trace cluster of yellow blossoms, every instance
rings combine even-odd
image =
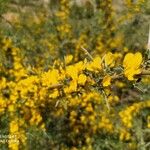
[[[150,107],[150,102],[148,101],[144,102],[141,102],[133,104],[135,105],[130,106],[126,109],[119,113],[119,114],[122,119],[122,121],[125,127],[130,128],[134,127],[133,126],[133,117],[134,117],[139,113],[141,109],[148,107]]]
[[[130,9],[135,12],[139,12],[141,7],[140,6],[146,1],[144,0],[138,0],[134,2],[135,1],[130,0],[126,0],[124,1],[125,3],[128,7]]]
[[[134,104],[128,107],[124,110],[120,112],[119,111],[120,118],[121,116],[122,123],[124,127],[124,128],[120,133],[120,139],[123,140],[130,140],[132,136],[131,135],[129,131],[127,131],[128,128],[128,130],[134,127],[132,126],[135,126],[136,122],[134,122],[134,118],[136,118],[136,117],[140,112],[143,109],[148,108],[149,110],[150,106],[150,101],[146,101],[144,102],[134,103]],[[149,128],[149,121],[148,119],[147,127]]]
[[[109,52],[102,58],[98,56],[94,57],[91,56],[91,62],[87,59],[74,63],[72,55],[69,55],[64,58],[64,62],[57,60],[55,61],[53,66],[47,71],[36,71],[30,72],[23,66],[19,48],[14,47],[9,39],[3,42],[3,48],[7,55],[9,50],[9,56],[11,59],[12,66],[8,68],[1,64],[1,72],[7,75],[1,75],[0,79],[1,83],[0,88],[0,115],[4,115],[8,112],[10,121],[9,128],[9,133],[17,135],[18,143],[9,143],[9,148],[16,150],[22,147],[26,147],[27,141],[26,132],[28,128],[35,126],[44,132],[48,131],[46,124],[44,113],[48,113],[48,115],[56,124],[55,120],[64,117],[67,124],[67,131],[61,131],[63,135],[67,134],[66,137],[73,146],[86,146],[90,149],[92,145],[92,137],[97,133],[104,133],[113,134],[119,132],[121,140],[130,140],[132,135],[127,130],[133,127],[132,121],[136,114],[142,109],[150,106],[148,101],[136,103],[124,110],[119,112],[112,107],[116,106],[119,102],[119,96],[111,92],[111,87],[113,82],[121,77],[122,78],[127,77],[128,80],[135,80],[134,75],[139,75],[142,70],[142,57],[141,53],[127,53],[123,61],[122,73],[113,72],[113,69],[118,65],[118,61],[122,60],[122,55],[118,53],[114,53]],[[117,127],[114,120],[116,120],[116,115],[121,117],[122,126],[120,125],[121,129]],[[148,128],[149,126],[149,117],[148,119]]]
[[[62,39],[65,38],[67,35],[68,37],[71,29],[71,25],[68,23],[68,19],[70,11],[69,4],[67,0],[60,0],[60,6],[59,10],[56,14],[56,17],[58,17],[60,22],[60,24],[58,24],[57,29],[57,30],[59,34],[58,36],[60,36],[60,40],[64,40]]]

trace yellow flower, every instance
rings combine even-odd
[[[13,142],[12,143],[10,139],[9,145],[9,149],[14,150],[19,150],[19,146],[18,143]]]
[[[121,141],[127,141],[131,139],[131,134],[127,131],[125,129],[121,129],[120,133],[120,137],[119,137]]]
[[[8,106],[9,113],[10,112],[14,112],[15,110],[15,106],[12,104]]]
[[[110,52],[109,51],[106,55],[104,61],[105,59],[105,64],[108,66],[113,67],[115,62],[115,58],[113,54]]]
[[[78,84],[83,85],[84,85],[87,79],[86,75],[82,74],[80,74],[78,78]]]
[[[91,143],[91,138],[90,137],[86,137],[86,142],[87,144]]]
[[[7,83],[6,78],[2,77],[0,80],[1,85],[0,86],[0,90],[4,89],[7,85],[5,84]]]
[[[110,85],[111,83],[111,77],[108,75],[106,75],[103,79],[102,83],[104,87],[106,87]]]
[[[40,125],[38,124],[42,121],[42,117],[39,112],[35,111],[37,110],[32,110],[32,117],[29,122],[30,122],[30,125]]]
[[[73,80],[77,80],[78,76],[78,71],[76,67],[71,65],[67,67],[66,70],[66,75],[70,76]]]
[[[133,76],[141,73],[141,69],[139,68],[142,62],[142,54],[139,52],[135,53],[136,54],[130,53],[126,54],[126,55],[123,61],[124,73],[124,74],[128,79],[129,80],[134,80]]]
[[[0,98],[0,113],[4,112],[5,108],[7,105],[6,106],[6,101],[4,99]]]
[[[19,129],[18,124],[18,120],[16,120],[18,119],[14,120],[10,122],[10,133],[14,133],[18,132]]]
[[[58,70],[54,69],[52,70],[47,71],[49,72],[44,72],[41,77],[43,87],[44,86],[49,86],[54,84],[58,84],[60,82],[58,82],[60,75],[59,77],[59,73]]]
[[[71,62],[73,58],[73,56],[71,55],[66,56],[64,57],[66,65],[70,63],[71,63]]]
[[[115,96],[110,95],[108,98],[109,105],[110,104],[117,104],[119,101],[119,97],[115,95]]]
[[[125,87],[125,83],[124,83],[120,81],[116,81],[115,83],[118,88],[122,88]]]
[[[97,56],[98,57],[93,58],[95,59],[90,63],[86,65],[88,66],[86,68],[91,71],[100,70],[101,70],[102,66],[101,68],[101,58]]]
[[[64,88],[65,93],[71,93],[77,91],[77,84],[76,80],[72,80],[70,83],[69,87]]]
[[[59,91],[57,89],[53,89],[55,90],[49,95],[49,98],[57,98],[59,95]]]
[[[82,115],[81,114],[80,119],[82,123],[86,124],[87,121],[86,116]]]

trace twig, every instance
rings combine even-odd
[[[55,105],[56,108],[60,102],[60,100],[58,100]]]
[[[136,75],[135,74],[135,78],[142,77],[142,76],[146,76],[150,75],[150,70],[143,70],[140,74]],[[115,75],[112,76],[112,79],[122,79],[124,77],[122,72],[121,74]]]
[[[149,145],[150,147],[150,142],[147,143],[147,145],[146,143],[144,147],[147,148]]]
[[[150,71],[148,70],[143,70],[140,74],[135,76],[135,77],[139,78],[137,77],[147,76],[145,75],[150,75]],[[110,77],[115,80],[116,79],[120,79],[124,78],[123,73],[120,74],[111,76],[113,77]],[[53,84],[55,85],[51,85],[49,88],[49,89],[60,88],[64,85],[62,84]]]
[[[50,89],[59,88],[63,86],[63,84],[55,84],[53,85],[52,85],[48,88]]]
[[[150,70],[143,70],[139,75],[141,76],[150,75]]]
[[[91,54],[83,47],[81,47],[83,51],[84,51],[87,56],[89,56],[90,59],[93,60],[93,58]]]
[[[110,109],[110,108],[106,94],[102,89],[102,94],[103,92],[105,102],[108,109],[109,111]]]

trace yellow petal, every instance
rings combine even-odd
[[[141,65],[142,61],[142,54],[140,52],[136,52],[138,53],[135,53],[134,58],[134,60],[135,64],[134,62],[135,67],[133,68],[137,68]]]
[[[74,80],[73,79],[70,83],[69,87],[64,88],[65,93],[71,93],[76,91],[77,89],[77,82]]]
[[[70,63],[72,61],[73,57],[72,55],[67,55],[69,56],[65,56],[64,60],[65,58],[65,61],[66,65]]]
[[[124,68],[131,66],[133,60],[134,54],[132,53],[127,53],[124,58],[123,63],[123,67],[126,67]]]
[[[72,78],[73,80],[77,80],[78,76],[78,71],[76,67],[71,65],[72,66],[68,66],[66,69],[66,74]]]
[[[108,75],[104,77],[102,83],[104,87],[106,87],[110,85],[111,83],[111,77]]]
[[[78,84],[83,85],[84,85],[87,79],[86,75],[82,74],[80,74],[78,80]]]
[[[124,74],[128,79],[129,80],[134,80],[134,75],[136,75],[140,73],[141,73],[141,69],[139,68],[142,62],[142,54],[139,52],[138,52],[134,54],[132,53],[130,53],[126,54],[126,55],[123,61],[123,65],[125,72],[124,70]]]
[[[102,69],[101,64],[101,58],[98,56],[94,58],[94,60],[86,65],[86,68],[91,71],[96,70],[101,70]]]
[[[111,52],[108,52],[105,57],[105,64],[108,66],[113,64],[114,62],[115,57],[114,56]]]

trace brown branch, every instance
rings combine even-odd
[[[55,85],[51,85],[49,88],[49,89],[60,88],[64,85],[62,84],[53,84]]]
[[[150,70],[143,70],[140,74],[136,75],[135,74],[135,78],[140,78],[138,77],[146,76],[150,75]],[[114,75],[113,74],[112,79],[121,79],[125,76],[122,75],[124,74],[122,73],[118,75]]]
[[[141,76],[150,75],[150,70],[144,70],[140,73],[142,74],[138,74]]]
[[[139,77],[146,76],[150,75],[150,71],[148,70],[143,70],[140,74],[135,76],[137,79]],[[52,89],[59,88],[63,87],[63,84],[59,83],[61,84],[55,84],[50,86],[49,89]],[[113,80],[125,78],[124,77],[122,73],[118,75],[113,75],[112,78]]]
[[[92,60],[93,60],[93,59],[92,55],[87,51],[89,50],[87,50],[83,47],[81,47],[85,54]]]

